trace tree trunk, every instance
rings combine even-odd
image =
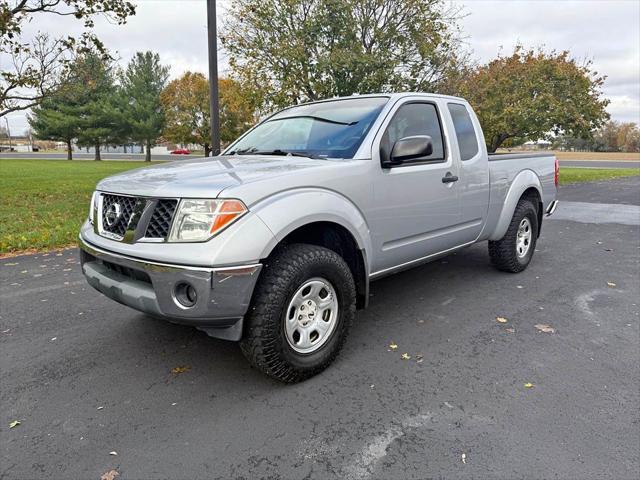
[[[68,160],[72,160],[72,148],[71,141],[69,138],[66,142],[67,146],[67,158]]]
[[[507,134],[498,134],[491,139],[491,143],[487,145],[488,153],[492,154],[496,152],[497,149],[501,146],[504,141],[511,137],[511,135]]]
[[[204,155],[205,157],[209,157],[210,153],[211,153],[211,149],[209,144],[207,143],[205,143],[204,146]]]
[[[149,139],[147,139],[146,143],[145,162],[150,162],[151,160],[151,140]]]
[[[100,143],[98,142],[96,142],[95,147],[95,156],[94,160],[97,161],[101,161],[100,147]]]

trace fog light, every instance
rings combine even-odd
[[[195,288],[191,285],[185,282],[177,284],[174,288],[174,300],[180,307],[185,308],[190,308],[196,305],[197,299],[197,292]]]

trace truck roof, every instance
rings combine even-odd
[[[298,105],[310,104],[331,101],[358,98],[384,97],[388,97],[392,100],[411,96],[422,96],[430,98],[434,98],[453,99],[466,102],[464,98],[455,96],[424,92],[414,92],[384,93],[380,93],[360,94],[356,94],[348,96],[326,98],[326,99],[304,102]]]

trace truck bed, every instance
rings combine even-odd
[[[490,162],[492,161],[513,160],[529,158],[546,157],[552,157],[554,156],[553,152],[547,151],[541,152],[535,152],[513,153],[498,153],[488,154],[488,159]]]
[[[490,190],[489,211],[485,228],[482,235],[482,239],[495,239],[502,236],[505,219],[511,219],[511,213],[507,214],[503,211],[505,207],[510,210],[512,206],[507,205],[507,195],[516,178],[529,178],[535,175],[539,180],[542,191],[543,210],[555,199],[556,189],[554,182],[555,166],[555,155],[551,152],[532,152],[530,153],[515,153],[493,154],[488,155],[489,164]],[[496,236],[496,232],[501,232]]]

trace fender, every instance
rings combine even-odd
[[[489,237],[489,240],[499,240],[505,235],[514,213],[516,206],[522,195],[526,190],[532,187],[536,189],[542,199],[542,186],[539,177],[531,170],[527,169],[518,173],[511,184],[504,201],[502,209],[495,228]]]
[[[359,249],[364,251],[367,264],[370,258],[371,244],[368,225],[362,212],[346,197],[332,190],[322,188],[307,187],[283,191],[268,197],[252,205],[249,209],[259,217],[272,232],[274,236],[274,240],[265,246],[260,258],[266,258],[280,241],[296,229],[305,225],[316,222],[332,222],[340,225],[350,232],[357,244]],[[365,265],[368,271],[370,265]]]

